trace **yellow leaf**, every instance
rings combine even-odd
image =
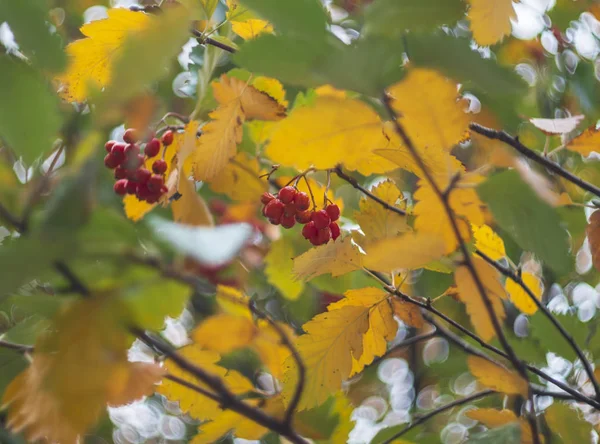
[[[501,237],[496,234],[489,226],[484,224],[480,226],[472,225],[473,235],[475,242],[475,248],[476,248],[494,260],[499,260],[505,257],[506,255],[504,243]]]
[[[89,84],[99,89],[107,85],[110,81],[112,64],[119,54],[119,50],[127,37],[151,26],[152,20],[151,16],[141,12],[135,12],[122,8],[108,9],[108,18],[91,22],[82,26],[80,32],[88,38],[78,40],[68,45],[66,50],[70,60],[67,70],[57,79],[62,85],[60,93],[65,100],[72,101],[81,101],[86,100]]]
[[[259,440],[262,436],[268,432],[268,429],[245,417],[231,410],[227,410],[211,421],[198,427],[198,433],[191,442],[193,444],[203,444],[215,442],[230,431],[238,438],[249,440]],[[267,398],[261,406],[257,400],[246,401],[253,405],[258,407],[270,416],[279,419],[283,417],[284,408],[281,397],[277,397]]]
[[[438,259],[445,254],[445,245],[443,239],[430,233],[418,233],[410,232],[397,237],[384,239],[369,244],[364,247],[366,255],[363,259],[363,265],[367,268],[377,271],[388,272],[400,269],[415,269],[420,268],[428,263]]]
[[[273,28],[271,24],[264,20],[258,19],[255,14],[242,5],[240,5],[238,0],[227,0],[227,5],[229,9],[226,15],[227,19],[231,22],[233,32],[234,32],[245,40],[252,39],[263,33],[273,33]]]
[[[346,91],[338,89],[328,84],[319,87],[315,89],[315,93],[319,96],[327,96],[339,98],[343,99],[347,97]]]
[[[284,88],[281,82],[277,79],[263,76],[257,76],[252,78],[251,85],[258,90],[266,94],[277,101],[280,105],[281,104],[284,110],[288,107],[289,103],[286,99],[286,93]]]
[[[217,352],[203,350],[196,345],[192,344],[179,349],[178,353],[212,375],[220,376],[228,388],[236,394],[241,394],[253,391],[254,387],[249,380],[234,370],[228,370],[217,365],[221,358]],[[156,390],[172,401],[178,401],[181,409],[198,420],[205,420],[218,417],[222,412],[217,402],[205,397],[186,387],[167,379]],[[165,360],[165,367],[168,373],[211,391],[211,388],[181,369],[170,360]]]
[[[434,70],[424,69],[412,69],[402,81],[389,88],[388,92],[392,97],[392,106],[408,135],[418,147],[423,148],[428,146],[449,151],[455,145],[466,138],[468,132],[469,118],[464,109],[464,105],[459,102],[456,83],[446,78]]]
[[[496,335],[491,320],[475,282],[470,272],[466,266],[460,266],[455,272],[455,280],[458,290],[460,299],[466,306],[466,308],[476,332],[486,341],[490,340]],[[471,257],[476,271],[481,281],[492,304],[493,310],[500,324],[504,321],[505,315],[502,299],[506,297],[505,291],[499,280],[498,274],[496,270],[482,259],[475,257]]]
[[[511,19],[516,19],[516,14],[513,7],[512,0],[496,0],[492,1],[486,0],[469,0],[470,6],[468,13],[468,17],[471,23],[471,30],[475,41],[481,46],[487,46],[495,44],[511,33]]]
[[[124,208],[127,217],[135,222],[139,221],[158,204],[151,204],[138,200],[135,195],[126,195],[123,199]],[[178,167],[178,154],[180,146],[177,140],[183,140],[178,134],[173,143],[165,148],[161,142],[161,153],[165,152],[162,158],[167,162],[167,169],[165,173],[168,187],[170,177],[175,177]],[[160,153],[159,156],[152,158],[147,158],[144,163],[144,167],[151,171],[153,162],[162,155]],[[168,195],[173,194],[170,192],[160,200],[165,204],[168,204]]]
[[[329,438],[328,441],[333,444],[342,443],[346,443],[352,430],[354,429],[355,424],[352,415],[354,408],[346,396],[339,392],[335,394],[332,408],[332,412],[337,414],[338,418],[338,422],[332,434]]]
[[[322,274],[330,273],[334,277],[336,277],[362,268],[362,255],[349,236],[341,240],[331,241],[327,244],[312,249],[294,259],[294,264],[293,271],[296,279],[307,281]]]
[[[130,372],[136,373],[136,369],[127,360],[128,339],[124,323],[126,310],[117,299],[109,295],[98,295],[85,299],[77,300],[55,318],[47,334],[40,336],[35,346],[32,364],[12,381],[6,389],[2,402],[3,406],[8,406],[7,424],[10,429],[22,432],[28,441],[37,441],[43,438],[53,442],[76,443],[77,438],[93,426],[109,401],[129,401],[149,391],[156,381],[153,377],[140,382],[139,386],[131,388],[131,392],[123,391],[123,384],[111,388],[115,378],[122,380]]]
[[[523,379],[516,373],[491,362],[486,359],[475,356],[468,356],[468,366],[470,371],[481,384],[487,387],[500,392],[508,394],[515,394],[527,396],[528,391],[528,385],[527,381]]]
[[[407,325],[418,329],[422,327],[424,322],[420,310],[418,306],[402,300],[394,296],[391,300],[394,312],[394,313],[401,321]]]
[[[268,181],[260,178],[261,173],[260,166],[256,158],[251,158],[247,153],[241,152],[232,159],[216,177],[209,182],[210,187],[214,192],[226,194],[233,200],[241,202],[256,202],[259,198],[268,188]]]
[[[332,97],[316,97],[314,104],[295,108],[286,119],[282,120],[273,131],[265,153],[274,162],[304,170],[312,166],[321,169],[332,168],[341,163],[350,170],[356,170],[365,175],[384,172],[396,168],[392,163],[378,156],[373,155],[373,150],[387,146],[387,141],[382,132],[382,123],[376,112],[366,104],[358,100]]]
[[[247,120],[258,119],[256,120],[276,121],[285,117],[285,107],[280,104],[277,100],[265,92],[261,91],[248,83],[234,77],[229,77],[223,74],[218,82],[213,82],[212,85],[214,96],[221,106],[225,106],[232,102],[239,102]]]
[[[172,203],[173,220],[179,223],[196,226],[214,226],[214,219],[205,201],[196,191],[195,182],[187,179],[185,175],[181,175],[179,179],[178,193],[182,194],[180,198]]]
[[[236,349],[244,347],[250,344],[256,331],[256,327],[253,321],[247,317],[243,317],[225,314],[216,314],[205,319],[201,323],[193,332],[192,337],[195,343],[202,348],[216,351],[220,353],[226,353]]]
[[[155,385],[159,382],[165,374],[165,370],[159,364],[140,362],[132,362],[122,366],[113,375],[110,386],[108,388],[108,398],[107,403],[112,406],[118,406],[127,404],[143,397],[152,395],[156,389]]]
[[[521,423],[521,443],[525,444],[529,444],[533,443],[531,429],[527,421],[518,418],[515,413],[508,409],[498,410],[490,408],[478,408],[469,410],[464,414],[468,417],[481,423],[491,429],[499,427],[510,423],[517,422]]]
[[[593,127],[588,129],[570,141],[566,146],[567,149],[580,153],[583,156],[587,156],[594,152],[598,152],[600,149],[600,131]]]
[[[507,278],[505,286],[506,290],[508,293],[513,304],[522,312],[528,315],[532,315],[536,313],[538,309],[537,305],[533,302],[529,296],[521,286],[511,279]],[[538,300],[541,298],[542,292],[542,287],[539,278],[530,272],[524,271],[521,276],[524,284],[531,290]]]
[[[280,334],[267,320],[259,320],[257,324],[258,328],[257,333],[254,337],[251,346],[255,350],[263,364],[276,379],[280,380],[283,376],[283,363],[291,353],[288,347],[283,344]],[[286,324],[278,323],[279,327],[283,330],[290,342],[294,342],[295,336],[293,329]]]
[[[239,316],[244,316],[250,319],[252,318],[248,305],[249,301],[249,298],[239,290],[233,287],[222,285],[218,285],[216,292],[216,300],[221,310],[228,314]]]
[[[281,238],[271,244],[269,252],[265,258],[266,267],[265,272],[269,283],[277,288],[286,299],[295,300],[300,296],[305,284],[301,281],[293,279],[293,264],[294,249],[291,243],[285,238]]]
[[[209,181],[214,179],[225,167],[231,158],[236,155],[237,148],[237,144],[240,143],[243,135],[242,128],[244,120],[243,110],[239,101],[232,101],[227,104],[218,108],[209,114],[212,120],[202,128],[203,133],[198,142],[196,150],[193,154],[193,171],[195,180]]]
[[[368,242],[371,242],[390,237],[394,237],[401,233],[409,230],[405,217],[386,209],[380,204],[369,198],[362,198],[359,205],[360,211],[354,214],[355,219],[359,224]],[[407,205],[399,203],[404,199],[402,193],[392,181],[388,180],[382,182],[369,191],[387,203],[398,208],[405,209]]]

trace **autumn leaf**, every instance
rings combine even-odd
[[[120,367],[113,375],[108,391],[107,403],[112,406],[121,406],[129,403],[144,396],[151,396],[156,389],[155,384],[161,381],[166,372],[159,364],[140,362],[133,362],[128,365]]]
[[[510,34],[511,30],[511,19],[516,19],[516,14],[513,7],[512,0],[496,0],[492,1],[484,0],[469,0],[470,7],[468,13],[468,18],[471,23],[471,30],[475,41],[481,46],[487,46],[492,45],[500,41],[504,37]]]
[[[179,223],[196,226],[214,226],[214,219],[205,201],[196,191],[195,182],[187,179],[183,174],[179,178],[178,192],[181,194],[181,197],[172,203],[173,220]]]
[[[376,241],[390,237],[394,237],[401,233],[409,230],[405,216],[402,216],[387,209],[374,200],[365,197],[361,200],[359,205],[360,211],[354,213],[354,218],[359,224],[368,242]],[[406,209],[406,204],[402,204],[403,198],[402,193],[392,181],[387,180],[370,189],[371,193],[390,205],[402,209]]]
[[[272,243],[269,251],[265,259],[265,274],[270,284],[276,287],[281,293],[284,298],[291,300],[296,300],[302,292],[304,285],[303,281],[293,279],[293,271],[294,261],[293,263],[294,249],[288,238],[283,237]]]
[[[342,394],[337,394],[334,398],[332,409],[332,413],[337,413],[338,417],[338,423],[333,433],[329,438],[329,442],[334,443],[343,443],[347,440],[355,426],[354,422],[356,421],[353,416],[354,406],[349,401],[347,397]]]
[[[505,285],[506,291],[509,295],[512,302],[521,312],[528,315],[532,315],[536,313],[538,309],[537,305],[531,299],[524,289],[516,282],[509,277],[508,277]],[[530,272],[526,271],[522,273],[521,278],[525,286],[530,289],[538,300],[540,300],[542,295],[542,287],[539,278]]]
[[[375,111],[363,102],[355,99],[344,99],[328,96],[317,97],[312,105],[297,107],[283,120],[276,126],[270,136],[270,142],[264,152],[273,162],[303,170],[313,166],[319,169],[333,168],[341,163],[347,168],[366,175],[384,172],[395,168],[393,163],[372,154],[373,150],[386,147],[387,139],[383,136],[381,120]]]
[[[246,317],[242,317],[225,314],[217,314],[207,318],[194,330],[193,335],[194,342],[202,348],[215,351],[221,353],[226,353],[239,348],[245,347],[251,342],[256,329],[253,321]]]
[[[598,152],[600,143],[600,131],[595,128],[596,127],[591,127],[567,143],[565,147],[570,150],[578,153],[585,157],[589,155],[594,152]]]
[[[592,258],[593,264],[596,269],[600,271],[600,211],[596,210],[590,216],[588,224],[586,228],[586,232],[589,242]]]
[[[231,315],[247,317],[249,319],[253,318],[248,306],[250,301],[247,295],[238,289],[230,286],[222,285],[218,285],[216,291],[216,301],[220,309],[224,312]]]
[[[305,391],[299,406],[303,410],[321,404],[328,398],[330,393],[339,390],[342,382],[353,374],[360,371],[376,357],[386,352],[387,341],[394,338],[398,326],[393,319],[392,310],[388,300],[390,295],[378,288],[365,288],[358,290],[351,290],[345,293],[345,298],[328,306],[328,311],[318,315],[302,326],[305,334],[297,338],[296,345],[307,369]],[[291,357],[285,362],[284,386],[283,397],[289,401],[297,381],[297,370]]]
[[[528,119],[532,124],[546,134],[549,135],[566,134],[576,129],[579,124],[585,117],[584,115],[576,115],[566,118],[547,119],[541,118],[534,118]]]
[[[422,327],[424,322],[420,309],[417,305],[411,303],[403,300],[397,297],[393,297],[391,301],[394,313],[401,321],[407,325],[418,329]]]
[[[455,272],[455,280],[458,290],[460,299],[466,306],[467,311],[477,334],[487,341],[491,340],[496,334],[485,305],[476,283],[467,266],[462,265]],[[486,291],[486,293],[492,305],[494,313],[500,324],[504,321],[505,315],[502,299],[506,298],[505,290],[499,280],[499,276],[496,270],[484,260],[477,257],[472,257],[472,261],[476,272],[480,279]]]
[[[488,225],[485,224],[480,226],[472,225],[473,235],[475,243],[475,248],[482,252],[493,260],[499,260],[505,257],[506,255],[504,243],[501,237],[492,230]]]
[[[487,387],[500,392],[508,394],[513,394],[527,396],[528,390],[528,383],[516,373],[491,362],[486,359],[475,356],[468,356],[468,366],[471,373],[476,378],[478,382]]]
[[[558,435],[563,442],[588,442],[593,433],[593,426],[587,421],[582,413],[579,409],[575,408],[568,404],[558,402],[554,402],[545,412],[546,421],[554,436]]]
[[[456,83],[444,77],[436,71],[418,68],[410,70],[407,76],[400,82],[390,87],[387,93],[392,97],[391,105],[397,116],[399,121],[404,127],[408,135],[419,148],[431,147],[448,151],[455,145],[466,138],[468,133],[469,119],[464,110],[464,104],[459,103]]]
[[[56,79],[63,85],[60,92],[63,98],[70,101],[84,101],[87,97],[89,85],[99,89],[109,84],[112,64],[119,55],[119,50],[127,37],[132,34],[139,32],[151,26],[152,20],[151,16],[140,12],[136,12],[121,8],[108,9],[108,18],[91,22],[81,27],[80,31],[86,38],[70,43],[66,49],[70,61],[67,71]]]
[[[268,181],[259,177],[262,173],[258,160],[256,158],[252,158],[246,153],[240,152],[224,167],[220,173],[209,182],[210,187],[214,192],[225,194],[233,200],[241,202],[255,202],[260,195],[268,189]]]
[[[426,232],[420,233],[410,232],[397,237],[384,239],[365,245],[364,248],[367,254],[363,259],[363,264],[366,268],[383,272],[388,272],[400,269],[417,269],[443,256],[446,249],[443,238]]]
[[[227,19],[231,22],[233,32],[235,33],[245,40],[249,40],[254,38],[263,33],[273,33],[273,26],[267,21],[257,18],[255,14],[242,5],[240,5],[238,0],[227,0],[227,5],[229,9],[226,15]]]
[[[533,443],[531,429],[527,421],[524,420],[517,417],[513,411],[507,409],[499,410],[488,408],[476,408],[474,409],[470,409],[465,412],[466,416],[481,423],[491,429],[515,422],[519,422],[521,426],[521,442],[524,444],[529,444]]]
[[[259,91],[265,93],[271,98],[275,99],[281,106],[275,115],[281,115],[281,112],[286,110],[289,104],[289,103],[286,99],[286,92],[281,82],[277,79],[263,76],[254,76],[250,78],[250,84]]]
[[[323,274],[329,273],[334,277],[342,275],[346,273],[360,269],[362,265],[363,256],[359,251],[357,246],[353,244],[351,237],[347,237],[341,240],[331,241],[327,244],[314,248],[299,256],[294,259],[293,271],[296,279],[307,281]]]

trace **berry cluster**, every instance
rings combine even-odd
[[[261,197],[261,201],[264,205],[263,210],[263,214],[273,225],[280,225],[285,228],[292,228],[296,222],[304,225],[302,232],[303,236],[315,246],[325,244],[331,239],[336,240],[340,234],[340,229],[336,221],[339,219],[340,213],[339,207],[334,204],[327,205],[324,210],[310,211],[310,198],[306,193],[300,192],[295,188],[291,186],[286,186],[279,191],[277,197],[266,191]]]
[[[140,140],[137,130],[130,128],[125,131],[123,138],[124,142],[109,141],[105,144],[105,148],[108,153],[104,159],[105,166],[110,169],[114,169],[114,175],[116,182],[113,188],[115,193],[121,196],[128,194],[134,195],[141,201],[145,201],[149,203],[156,203],[168,190],[165,184],[164,176],[168,166],[164,159],[158,159],[153,162],[151,171],[144,166],[146,158],[153,158],[159,154],[161,147],[161,141],[154,137],[145,143],[142,155],[140,145]],[[162,145],[167,146],[173,143],[174,134],[169,130],[162,135]]]

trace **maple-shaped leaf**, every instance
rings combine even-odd
[[[466,416],[481,423],[491,429],[515,422],[519,422],[521,426],[521,443],[525,444],[529,444],[533,443],[531,429],[527,421],[517,417],[513,411],[506,409],[498,410],[491,408],[473,408],[475,409],[470,409],[465,412]]]
[[[389,238],[366,244],[364,247],[366,254],[363,258],[363,265],[367,268],[377,271],[386,272],[402,269],[415,269],[420,268],[444,255],[446,248],[444,240],[441,236],[426,232],[410,232],[393,238]]]
[[[7,425],[13,430],[22,432],[31,442],[43,438],[57,442],[73,443],[96,422],[107,403],[118,404],[127,403],[152,392],[154,385],[162,375],[162,371],[154,366],[127,362],[128,336],[125,328],[126,310],[119,300],[108,294],[102,294],[74,302],[55,318],[48,334],[40,336],[35,346],[32,364],[11,382],[4,393],[2,404],[8,406]],[[136,384],[128,386],[129,382],[134,380]]]
[[[586,233],[588,238],[592,257],[593,264],[596,270],[600,271],[600,210],[595,210],[591,215],[586,229]]]
[[[311,249],[305,253],[295,258],[293,270],[296,279],[308,281],[320,275],[328,273],[335,277],[360,269],[362,266],[363,255],[359,251],[357,246],[353,244],[351,237],[347,237],[341,240],[331,241],[327,244]]]
[[[81,27],[80,31],[86,38],[70,43],[66,49],[70,61],[67,70],[57,79],[62,85],[60,93],[63,98],[70,101],[83,101],[87,96],[89,84],[99,88],[106,86],[110,80],[112,64],[119,54],[119,50],[128,36],[141,31],[152,25],[152,17],[140,12],[136,12],[121,8],[108,9],[108,17],[104,19],[93,21]]]
[[[224,167],[220,173],[209,182],[210,188],[215,192],[225,194],[233,200],[241,202],[255,202],[260,195],[268,190],[268,181],[264,180],[259,177],[263,172],[260,168],[258,160],[249,156],[247,153],[240,152]]]
[[[467,311],[477,334],[487,341],[491,340],[496,334],[493,325],[475,281],[469,270],[466,266],[459,266],[455,272],[455,280],[458,290],[460,300],[465,303]],[[488,297],[491,302],[495,315],[501,325],[505,317],[504,307],[501,300],[506,298],[506,293],[502,285],[499,280],[499,275],[496,269],[482,259],[474,256],[472,260],[475,270],[485,289]]]
[[[579,153],[584,156],[588,156],[593,152],[598,152],[600,149],[600,130],[598,130],[594,127],[591,127],[567,143],[565,147],[570,150]]]
[[[452,147],[467,137],[469,122],[469,118],[464,109],[464,104],[459,103],[456,83],[446,78],[437,71],[419,68],[410,70],[407,76],[401,81],[388,89],[388,93],[392,99],[391,105],[408,135],[418,147],[423,148],[428,146],[449,151]]]
[[[269,283],[277,288],[286,299],[295,300],[299,297],[305,285],[302,281],[293,279],[293,264],[294,249],[292,244],[285,236],[271,244],[269,251],[265,259],[265,274]]]
[[[305,334],[296,339],[296,346],[302,357],[307,370],[304,394],[298,408],[302,410],[322,404],[332,393],[340,390],[342,381],[355,372],[361,370],[376,357],[386,352],[386,343],[394,337],[397,328],[388,299],[390,295],[380,289],[375,288],[347,291],[345,299],[329,305],[327,312],[318,315],[302,326]],[[290,400],[297,382],[297,369],[292,358],[288,357],[284,366],[286,370],[284,376],[284,399]]]
[[[454,232],[441,200],[427,181],[421,179],[418,183],[418,188],[414,194],[414,198],[417,202],[414,207],[413,212],[416,217],[415,228],[418,232],[436,234],[444,238],[447,253],[454,251],[458,243]],[[462,219],[476,225],[482,225],[485,221],[482,210],[484,206],[474,188],[456,188],[451,191],[449,201],[451,207],[457,218],[457,222],[461,231],[461,237],[467,242],[470,238],[470,231],[469,224]],[[464,178],[459,183],[468,183],[469,179]],[[480,179],[473,177],[475,183]]]
[[[226,15],[227,19],[231,22],[232,30],[235,33],[245,40],[249,40],[254,38],[263,33],[273,33],[273,26],[268,22],[257,17],[254,13],[244,6],[240,4],[238,0],[227,0],[227,5],[229,9]]]
[[[519,310],[525,314],[530,315],[535,314],[538,309],[537,305],[532,301],[530,297],[523,288],[509,277],[506,281],[505,286],[506,290],[509,295],[510,299]],[[538,300],[540,300],[542,295],[542,287],[540,279],[531,272],[525,271],[521,274],[521,278],[526,287],[530,289]]]
[[[252,383],[237,371],[226,369],[216,364],[222,359],[219,353],[202,349],[193,343],[178,350],[179,354],[207,372],[221,378],[230,391],[236,394],[242,394],[254,391]],[[187,387],[183,386],[166,378],[157,391],[172,401],[178,401],[181,409],[198,420],[206,420],[218,417],[222,412],[218,403],[211,399],[205,397]],[[182,370],[168,358],[165,362],[166,371],[172,375],[211,391],[211,388],[190,374]]]
[[[354,213],[354,218],[359,224],[368,242],[376,241],[390,237],[394,237],[401,233],[409,230],[406,217],[388,210],[378,203],[371,199],[364,197],[359,204],[360,211]],[[370,189],[371,193],[390,205],[398,208],[405,209],[406,205],[402,203],[403,199],[402,193],[391,180],[387,180]]]
[[[468,365],[470,373],[476,378],[478,382],[487,387],[506,394],[515,394],[527,396],[528,390],[528,383],[516,373],[501,366],[493,363],[486,359],[475,356],[468,356]]]
[[[486,0],[469,0],[470,7],[468,13],[468,17],[474,40],[481,46],[487,46],[495,44],[511,33],[511,19],[516,19],[516,14],[514,9],[512,0],[496,0],[492,1]]]
[[[475,247],[493,260],[499,260],[505,257],[506,253],[504,243],[501,237],[492,230],[488,225],[485,224],[480,226],[472,225],[473,235],[475,243]]]
[[[312,104],[295,108],[289,115],[276,126],[270,136],[270,141],[264,153],[274,162],[304,170],[312,166],[321,169],[332,168],[340,164],[351,170],[355,170],[366,175],[388,171],[395,168],[394,164],[372,153],[374,149],[387,147],[387,139],[383,136],[381,120],[375,111],[365,103],[355,99],[345,99],[327,96],[328,97],[317,97]]]

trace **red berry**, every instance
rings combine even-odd
[[[165,173],[167,169],[167,165],[166,161],[162,159],[157,159],[159,160],[154,161],[152,167],[152,171],[156,174],[163,174]]]
[[[112,140],[111,141],[107,141],[105,144],[105,149],[109,154],[111,151],[113,146],[116,142]]]
[[[284,210],[284,215],[287,217],[294,217],[297,212],[296,208],[293,202],[292,203],[286,204]]]
[[[306,193],[302,192],[298,192],[295,196],[294,201],[296,207],[298,211],[304,211],[309,209],[310,205],[310,199],[308,195]]]
[[[168,146],[172,144],[174,139],[174,135],[172,131],[171,130],[167,130],[163,135],[162,137],[162,141],[163,145]]]
[[[162,195],[160,192],[158,193],[153,193],[149,195],[146,199],[147,202],[151,204],[157,203],[161,197]]]
[[[315,226],[313,222],[309,222],[304,226],[302,230],[302,234],[304,238],[309,240],[316,237],[318,233],[318,229]]]
[[[294,199],[297,193],[297,191],[294,187],[290,186],[287,186],[279,190],[278,196],[279,200],[280,200],[285,204],[291,203]]]
[[[284,204],[278,199],[274,199],[265,206],[265,213],[266,217],[270,219],[279,220],[282,216],[284,212]]]
[[[139,200],[144,201],[150,196],[154,194],[148,189],[147,184],[138,184],[136,192],[136,195]]]
[[[325,210],[327,214],[332,222],[338,220],[340,216],[340,211],[339,207],[335,204],[328,204]]]
[[[282,227],[287,228],[292,228],[295,224],[296,223],[294,215],[288,216],[287,216],[284,214],[281,219],[281,223]]]
[[[128,128],[125,132],[123,136],[123,140],[127,143],[129,144],[133,144],[137,142],[138,140],[138,131],[132,128]]]
[[[155,156],[159,153],[160,149],[160,142],[157,138],[152,138],[146,145],[144,149],[144,154],[148,157],[150,158]]]
[[[331,232],[331,238],[335,241],[340,235],[340,229],[339,225],[335,222],[332,222],[329,226],[329,228]]]
[[[114,185],[113,189],[116,194],[122,196],[126,194],[127,192],[127,185],[128,181],[125,179],[119,179]]]
[[[138,184],[132,181],[127,180],[126,188],[127,194],[136,194],[136,192],[138,188]]]
[[[140,153],[140,149],[138,145],[136,144],[128,144],[124,147],[124,151],[127,158],[132,158],[136,156]]]
[[[331,221],[329,216],[325,210],[318,210],[320,211],[313,212],[311,218],[311,219],[315,224],[316,228],[320,230],[325,228],[328,227]]]
[[[271,200],[275,199],[275,196],[272,194],[268,192],[266,192],[261,195],[261,203],[265,204],[264,205],[268,204]]]
[[[325,244],[331,239],[332,235],[331,231],[330,231],[329,227],[325,227],[327,228],[321,229],[318,232],[317,238],[316,236],[317,245],[321,245]]]
[[[164,180],[162,176],[158,175],[151,175],[147,182],[148,189],[153,192],[159,192],[161,188],[164,184]]]
[[[295,216],[297,222],[301,224],[306,224],[310,222],[311,220],[311,212],[307,210],[308,211],[297,212]]]
[[[129,171],[135,171],[143,165],[145,159],[143,155],[139,154],[138,155],[131,157],[126,157],[126,159],[124,163],[123,164],[124,168]]]
[[[116,168],[120,163],[116,157],[114,157],[112,153],[110,153],[105,156],[104,160],[104,164],[107,168],[112,169]]]
[[[112,150],[111,149],[111,154],[118,162],[120,164],[124,162],[126,157],[124,150],[125,150],[125,146],[122,144],[114,144]]]
[[[135,180],[139,183],[147,183],[150,178],[152,174],[148,169],[144,168],[141,168],[135,171]]]
[[[118,166],[115,170],[114,176],[116,180],[127,179],[128,177],[127,169],[126,171],[122,166]]]
[[[161,195],[162,194],[166,194],[168,191],[168,187],[165,185],[163,185],[160,190]]]

